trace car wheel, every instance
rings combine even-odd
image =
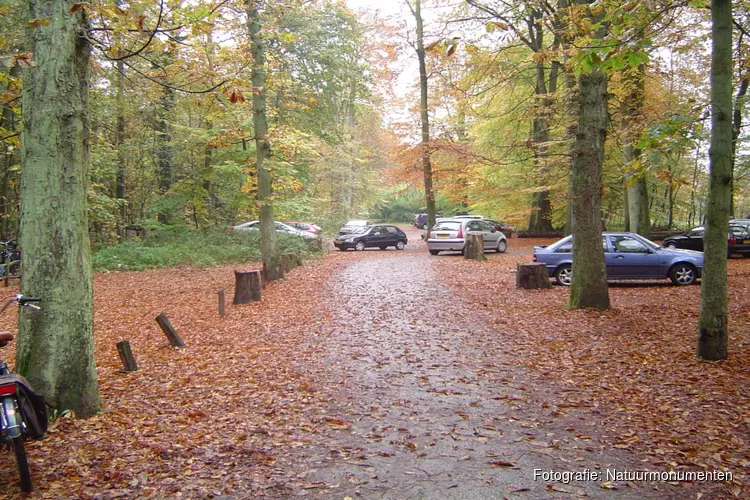
[[[507,241],[503,239],[498,241],[497,247],[496,249],[497,253],[503,253],[506,251],[507,247]]]
[[[426,224],[422,225],[421,229],[426,230],[428,226],[429,225]]]
[[[669,242],[663,246],[666,246],[664,247],[670,250],[675,250],[677,247],[675,243],[673,242]]]
[[[555,272],[555,277],[556,281],[559,285],[566,286],[570,286],[572,282],[572,267],[570,264],[566,264],[559,267]]]
[[[357,251],[361,251],[365,249],[366,245],[365,246],[365,242],[360,240],[356,243],[355,248]]]
[[[395,246],[397,250],[403,250],[405,247],[405,242],[401,240],[398,240]]]
[[[429,250],[429,253],[432,255],[438,255],[440,251],[441,250]]]
[[[669,276],[674,285],[690,285],[695,283],[697,279],[697,274],[696,270],[691,264],[681,263],[672,267]]]

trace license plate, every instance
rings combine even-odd
[[[439,238],[449,238],[449,235],[447,234],[436,234],[436,237]]]

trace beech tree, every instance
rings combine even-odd
[[[260,217],[261,249],[265,279],[271,280],[280,279],[280,256],[277,249],[272,194],[272,177],[267,165],[271,152],[266,114],[266,90],[265,47],[261,32],[262,26],[258,2],[254,0],[246,0],[248,30],[250,39],[250,47],[252,58],[252,90],[253,131],[256,148],[256,167],[258,182],[257,199]]]
[[[732,171],[731,167],[732,141],[732,11],[731,0],[713,0],[711,4],[712,26],[711,91],[711,145],[709,153],[710,167],[710,180],[706,228],[704,240],[704,250],[705,260],[702,278],[697,357],[709,360],[727,359],[728,341],[727,241],[728,221],[730,213]]]
[[[24,309],[20,312],[16,368],[59,411],[71,409],[80,417],[87,417],[99,411],[98,382],[93,351],[93,290],[87,214],[88,149],[89,133],[87,121],[90,45],[85,35],[88,24],[84,10],[68,0],[52,0],[45,2],[26,1],[26,18],[29,22],[28,43],[33,52],[33,63],[23,71],[22,111],[23,115],[21,213],[20,243],[24,253],[21,294],[42,297],[41,310],[35,312]]]
[[[570,184],[571,188],[569,204],[572,225],[574,262],[573,267],[574,280],[571,285],[568,306],[573,309],[578,308],[608,309],[610,305],[606,277],[606,271],[601,238],[601,203],[602,167],[608,120],[607,108],[608,100],[608,77],[596,55],[583,55],[587,67],[581,67],[577,78],[569,77],[572,94],[570,101],[571,126],[569,132],[572,141],[570,150],[572,169]],[[597,16],[591,10],[587,0],[579,0],[581,5],[572,5],[572,9],[582,8],[583,16],[591,20],[592,26],[601,21],[601,15]],[[605,29],[600,25],[590,37],[595,43],[605,36]]]
[[[408,5],[416,21],[416,50],[419,66],[420,100],[421,144],[421,155],[425,194],[426,208],[428,216],[427,229],[429,235],[432,228],[435,224],[436,215],[435,202],[435,194],[433,184],[433,175],[431,161],[431,152],[428,95],[428,79],[426,65],[426,52],[424,42],[424,36],[423,19],[421,11],[421,0],[415,0],[413,5],[407,0]]]

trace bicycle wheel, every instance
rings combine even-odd
[[[22,491],[27,492],[33,491],[33,488],[30,471],[24,444],[23,436],[19,436],[11,440],[11,444],[16,460],[20,480],[20,484]]]
[[[20,260],[16,260],[8,263],[8,268],[9,276],[16,277],[20,275],[21,266],[21,262]]]

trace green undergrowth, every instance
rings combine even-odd
[[[124,242],[115,246],[93,250],[93,267],[95,272],[118,270],[141,270],[175,266],[208,267],[222,264],[256,262],[261,261],[260,236],[257,231],[229,232],[223,229],[196,231],[184,227],[158,225],[148,229],[145,236],[141,239]],[[321,256],[322,252],[318,247],[297,237],[282,235],[277,233],[280,253],[297,252],[305,258]]]

